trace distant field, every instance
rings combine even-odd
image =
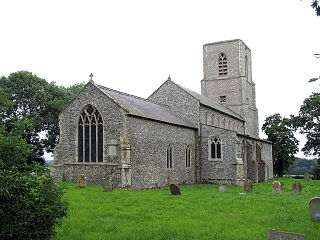
[[[58,234],[55,239],[75,239],[80,240],[97,239],[143,239],[147,240],[156,239],[193,239],[250,240],[267,239],[267,228],[273,228],[278,230],[306,234],[306,240],[320,240],[320,223],[311,222],[309,215],[309,199],[320,195],[320,181],[306,181],[294,179],[279,178],[275,180],[285,183],[285,190],[280,194],[272,194],[271,189],[272,182],[254,184],[254,192],[243,195],[238,194],[243,191],[243,187],[227,187],[227,192],[219,193],[217,185],[203,185],[181,186],[182,196],[172,196],[168,188],[152,190],[128,190],[116,189],[112,192],[103,192],[102,186],[89,184],[86,189],[78,188],[76,183],[59,183],[66,187],[65,199],[70,203],[69,216],[57,230]],[[296,181],[300,181],[303,186],[302,195],[291,195],[291,184]]]

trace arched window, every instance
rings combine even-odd
[[[186,147],[185,157],[186,163],[186,167],[189,168],[191,167],[191,149],[189,145]]]
[[[170,143],[167,149],[167,169],[171,169],[173,168],[172,153],[172,148]]]
[[[103,123],[101,115],[98,110],[94,106],[89,105],[83,109],[79,117],[78,128],[78,162],[103,162]]]
[[[212,138],[209,142],[210,155],[210,159],[220,159],[222,158],[221,147],[221,141],[220,139],[215,137],[216,138]]]
[[[223,53],[221,53],[219,57],[218,68],[219,66],[219,76],[222,76],[227,75],[227,58],[225,54]]]

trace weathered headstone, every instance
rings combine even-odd
[[[312,199],[311,199],[309,204],[310,214],[311,221],[318,222],[320,223],[320,197],[316,197]]]
[[[268,235],[267,239],[270,240],[305,240],[305,234],[301,234],[288,232],[279,231],[272,229],[268,229]]]
[[[86,178],[84,174],[81,174],[78,181],[78,186],[82,188],[86,188]]]
[[[109,180],[105,179],[103,180],[102,181],[102,185],[105,193],[106,192],[111,192],[113,189],[112,185]]]
[[[174,184],[170,184],[170,190],[172,195],[181,195],[181,192],[178,186]]]
[[[250,179],[246,179],[244,182],[244,191],[247,192],[252,192],[253,190],[253,183]]]
[[[272,185],[272,193],[276,193],[277,195],[277,193],[281,193],[281,183],[278,181],[274,181]]]
[[[226,192],[226,186],[222,185],[223,186],[219,186],[219,192]]]
[[[304,180],[306,181],[310,181],[311,178],[309,173],[305,173],[304,176]]]
[[[299,182],[294,182],[292,185],[292,194],[301,194],[302,190],[302,184]]]

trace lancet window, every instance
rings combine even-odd
[[[79,117],[78,128],[78,162],[103,162],[103,122],[102,117],[98,110],[94,106],[89,105],[83,109]]]
[[[189,168],[191,167],[191,149],[189,145],[186,147],[185,157],[186,163],[186,167]]]
[[[172,152],[172,147],[170,143],[167,149],[167,169],[172,169],[173,167]]]

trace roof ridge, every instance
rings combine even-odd
[[[239,118],[243,120],[243,118],[237,113],[236,113],[229,108],[212,99],[205,96],[194,91],[187,88],[176,83],[175,84],[187,92],[191,92],[196,94],[203,98],[208,99],[206,100],[211,101],[216,104],[223,108],[227,109],[229,111],[235,115]],[[231,115],[230,113],[224,112],[226,114]],[[197,100],[200,101],[201,104],[201,100],[199,99]],[[218,111],[219,111],[219,109],[215,109]]]
[[[121,94],[122,95],[131,97],[151,103],[156,105],[160,107],[162,107],[167,111],[169,112],[176,117],[179,118],[189,124],[189,125],[194,127],[192,123],[191,123],[186,119],[182,117],[177,114],[168,106],[164,104],[159,103],[151,100],[140,97],[130,94],[126,93],[116,90],[106,87],[105,87],[101,85],[95,84],[97,87],[102,89],[103,90],[111,91],[117,93]],[[160,119],[159,121],[161,121]]]
[[[146,98],[144,98],[134,95],[127,93],[122,92],[117,90],[106,87],[101,85],[95,84],[97,87],[112,91],[123,95],[133,97],[137,99],[146,101],[152,103],[168,108],[170,108],[167,105],[156,102]]]

